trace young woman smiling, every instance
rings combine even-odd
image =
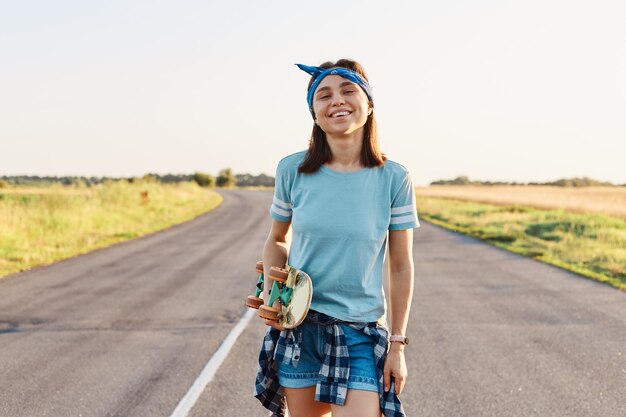
[[[363,68],[355,61],[342,59],[336,62],[326,62],[318,67],[297,65],[312,76],[307,91],[307,101],[314,123],[308,150],[286,156],[278,164],[273,204],[270,209],[272,227],[264,247],[263,260],[267,277],[270,267],[288,264],[305,271],[312,277],[314,290],[311,308],[304,323],[288,331],[273,321],[265,320],[268,327],[260,354],[255,395],[265,406],[279,416],[285,414],[285,398],[291,417],[349,416],[374,417],[405,416],[398,398],[407,378],[404,350],[407,343],[406,330],[412,296],[414,267],[412,257],[413,228],[419,227],[411,178],[403,166],[386,158],[379,148],[372,91]],[[382,284],[383,266],[386,247],[389,257],[391,337],[386,327],[386,302]],[[292,237],[289,245],[286,239],[290,230]]]

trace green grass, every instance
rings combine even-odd
[[[58,186],[36,189],[0,190],[0,277],[37,266],[44,265],[160,230],[189,220],[214,208],[221,203],[222,197],[216,193],[202,188],[191,182],[172,185],[161,184],[154,182],[137,182],[117,181],[89,188],[85,187],[79,188]],[[141,192],[147,192],[147,197],[142,197]]]
[[[441,198],[417,196],[417,205],[420,216],[426,220],[449,229],[473,236],[497,246],[562,268],[626,291],[626,220],[599,214],[579,214],[556,210],[545,210],[509,205],[504,206]]]

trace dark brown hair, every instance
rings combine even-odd
[[[324,163],[330,162],[331,158],[331,151],[327,141],[326,134],[318,125],[314,123],[307,153],[304,160],[298,169],[299,173],[316,173]],[[368,117],[364,127],[364,131],[363,144],[361,154],[361,162],[366,168],[375,167],[383,165],[387,158],[381,151],[379,145],[376,120],[373,111]],[[348,59],[341,59],[334,63],[329,61],[322,64],[318,67],[326,69],[336,67],[342,67],[347,68],[358,73],[368,80],[368,78],[362,66],[356,61]],[[307,91],[312,85],[314,78],[312,77],[308,85]]]

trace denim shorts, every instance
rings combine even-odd
[[[294,367],[292,363],[288,364],[279,363],[278,371],[279,385],[288,388],[302,388],[315,386],[318,380],[318,374],[321,367],[324,355],[325,335],[325,326],[304,321],[299,327],[302,333],[301,351],[298,366]],[[344,324],[339,324],[344,332],[350,359],[350,368],[348,384],[348,389],[354,389],[378,392],[378,373],[374,355],[375,340],[374,338]]]

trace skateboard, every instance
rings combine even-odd
[[[288,265],[284,268],[270,267],[269,279],[266,281],[263,274],[263,264],[260,260],[256,265],[256,272],[260,274],[256,287],[255,295],[247,296],[246,305],[251,308],[258,309],[258,313],[261,318],[277,321],[283,327],[290,329],[298,326],[305,318],[310,306],[313,291],[311,278],[303,271]],[[264,285],[269,285],[273,285],[269,291],[270,297],[267,306],[261,297],[263,292]],[[280,309],[272,306],[277,299],[280,304]],[[277,318],[281,312],[281,319]]]

